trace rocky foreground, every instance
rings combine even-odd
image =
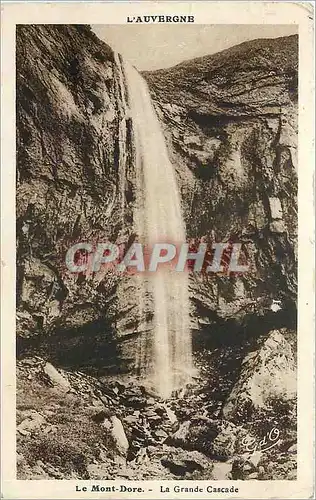
[[[233,354],[232,350],[218,348],[211,353],[201,349],[197,357],[198,375],[191,385],[166,402],[158,399],[130,376],[95,378],[83,373],[56,369],[52,364],[37,356],[25,358],[18,362],[17,439],[19,479],[248,479],[296,479],[296,407],[295,390],[296,374],[291,332],[274,330],[267,339],[261,339],[261,347],[247,355],[243,360],[239,378],[226,398],[224,392],[230,389],[220,368]],[[214,359],[222,359],[222,364],[216,363]]]

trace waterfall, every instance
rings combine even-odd
[[[134,67],[125,62],[124,68],[128,91],[130,114],[133,124],[136,158],[137,205],[134,216],[138,241],[149,246],[156,242],[165,243],[185,243],[185,229],[181,210],[180,197],[173,167],[169,159],[163,131],[153,106],[146,82]],[[146,288],[152,293],[154,311],[152,353],[153,367],[149,376],[158,395],[165,399],[171,396],[172,392],[182,387],[189,381],[192,374],[192,347],[189,317],[188,277],[186,272],[171,271],[169,267],[159,269],[151,275],[138,276],[140,291],[140,311],[142,311]]]

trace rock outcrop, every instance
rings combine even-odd
[[[86,26],[47,25],[43,26],[19,26],[17,32],[17,313],[18,352],[38,349],[49,354],[56,363],[81,366],[107,366],[115,371],[121,356],[119,337],[126,335],[127,350],[132,360],[137,334],[147,327],[139,324],[133,299],[133,291],[126,282],[118,286],[117,276],[108,272],[106,277],[70,274],[65,267],[65,254],[70,245],[78,241],[99,241],[126,242],[133,232],[134,175],[132,130],[126,107],[128,99],[120,58]],[[217,54],[182,63],[174,68],[145,73],[158,112],[165,125],[165,134],[171,158],[177,172],[189,237],[208,241],[240,241],[244,246],[245,256],[254,265],[244,276],[196,275],[191,277],[192,325],[200,337],[226,339],[228,331],[238,339],[242,330],[265,332],[282,327],[295,327],[296,307],[296,172],[297,36],[278,39],[247,42]]]
[[[254,418],[257,410],[267,411],[269,406],[276,403],[288,405],[292,403],[290,410],[295,409],[296,401],[296,389],[297,385],[295,356],[292,349],[291,345],[279,331],[272,331],[259,350],[249,353],[243,360],[240,374],[238,380],[229,396],[223,408],[223,416],[229,420],[240,422],[248,421]]]
[[[238,331],[238,327],[259,318],[258,324],[268,323],[266,331],[283,326],[295,326],[296,307],[297,187],[297,94],[298,40],[297,35],[283,38],[246,42],[216,54],[181,63],[173,68],[143,73],[150,87],[157,111],[165,126],[165,135],[181,189],[188,236],[211,243],[237,241],[243,244],[246,259],[251,265],[248,273],[234,276],[195,276],[192,280],[192,301],[195,305],[193,324],[197,330],[208,329],[213,335],[219,324]],[[275,300],[282,304],[277,314],[271,314]]]
[[[36,347],[50,353],[56,361],[92,365],[116,365],[117,353],[113,341],[113,333],[118,319],[117,306],[117,277],[108,272],[107,277],[69,273],[65,264],[66,251],[76,242],[119,242],[128,240],[128,229],[132,224],[133,210],[128,208],[133,199],[133,151],[130,123],[126,117],[126,96],[120,57],[114,54],[111,48],[97,38],[88,26],[56,25],[21,26],[17,28],[17,301],[17,315],[18,351],[25,352],[32,340],[31,350]],[[101,353],[106,348],[106,356]]]
[[[70,387],[67,393],[56,391],[46,376],[45,359],[34,357],[18,361],[17,416],[18,479],[106,479],[121,478],[138,480],[145,479],[258,479],[295,479],[296,459],[295,437],[281,420],[275,423],[276,413],[265,415],[268,431],[265,435],[253,422],[244,420],[241,426],[221,418],[214,418],[211,395],[205,398],[208,381],[204,378],[186,398],[175,397],[165,403],[155,400],[132,380],[106,377],[102,380],[74,371],[58,370],[59,375],[69,382]],[[144,403],[140,409],[134,407],[135,393],[142,394]],[[192,406],[190,419],[183,414],[183,408]]]

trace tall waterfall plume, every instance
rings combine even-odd
[[[128,92],[130,113],[133,124],[136,158],[137,194],[138,198],[135,216],[135,228],[140,242],[149,246],[157,242],[181,243],[185,242],[185,228],[181,210],[180,196],[175,176],[174,168],[170,162],[162,129],[154,108],[146,82],[134,67],[125,61],[124,68]],[[152,294],[154,314],[153,324],[152,361],[151,371],[148,376],[157,394],[164,399],[170,397],[173,391],[183,387],[190,379],[193,367],[191,334],[189,323],[188,277],[186,272],[175,272],[166,267],[158,267],[157,271],[145,276],[138,275],[140,293],[139,302],[140,311],[142,311],[146,289]]]

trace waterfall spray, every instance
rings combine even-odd
[[[125,62],[124,69],[128,89],[130,112],[133,124],[136,158],[137,193],[138,199],[135,217],[136,233],[149,245],[161,241],[185,242],[185,229],[181,209],[179,192],[173,167],[169,159],[164,136],[158,118],[154,109],[146,82],[134,67]],[[177,272],[163,267],[145,278],[141,278],[140,302],[144,296],[144,287],[148,287],[153,295],[154,311],[153,367],[152,380],[155,390],[161,398],[169,398],[174,390],[184,386],[189,380],[192,373],[192,349],[189,319],[188,277],[186,272]]]

